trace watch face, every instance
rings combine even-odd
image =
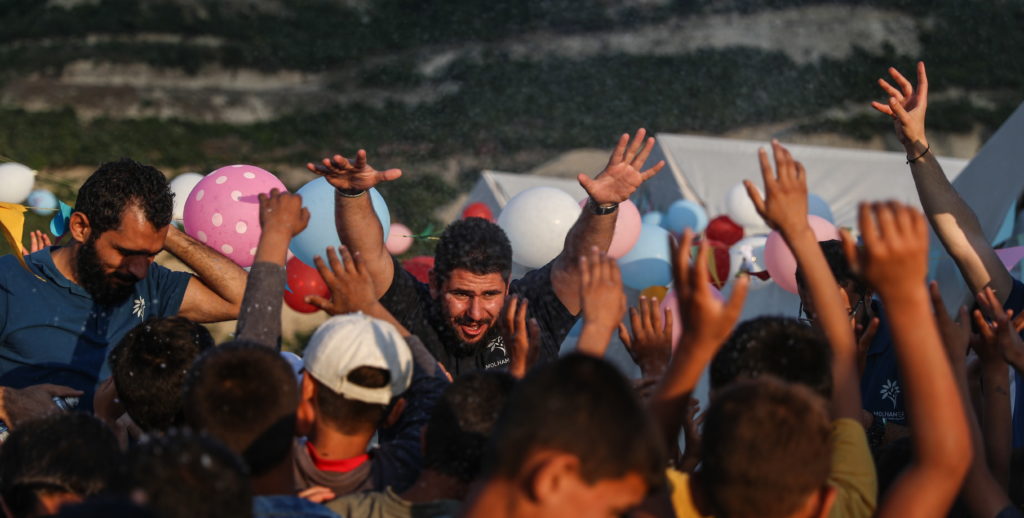
[[[595,204],[591,202],[593,206],[593,210],[595,214],[600,215],[606,215],[615,212],[618,206],[618,203],[609,204],[604,206]]]

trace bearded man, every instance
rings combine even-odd
[[[237,319],[247,273],[230,260],[171,226],[173,198],[163,174],[153,167],[124,159],[104,164],[83,184],[69,222],[70,243],[66,245],[49,247],[25,257],[29,272],[12,255],[0,258],[0,419],[13,429],[21,422],[57,411],[53,396],[81,396],[79,408],[90,411],[97,382],[109,376],[107,353],[128,331],[149,318],[179,315],[201,323]],[[156,255],[166,249],[196,273],[173,272],[153,262]]]
[[[497,324],[507,295],[515,295],[528,304],[527,316],[535,321],[540,343],[537,362],[542,363],[557,358],[560,345],[573,325],[581,308],[579,258],[595,248],[605,252],[611,243],[620,202],[625,202],[636,189],[665,165],[663,161],[646,170],[642,169],[654,145],[654,138],[645,139],[645,130],[639,130],[631,141],[628,134],[622,135],[606,167],[593,179],[582,173],[577,177],[590,199],[566,237],[564,249],[552,262],[511,283],[512,249],[501,227],[480,218],[471,218],[453,223],[443,233],[436,250],[435,265],[428,284],[419,283],[388,254],[382,229],[366,191],[382,182],[395,180],[402,175],[398,169],[379,171],[368,165],[365,151],[360,150],[353,162],[339,155],[306,166],[326,178],[336,189],[336,224],[341,242],[364,259],[381,303],[413,334],[417,336],[453,376],[485,369],[507,369],[511,357]],[[309,302],[325,307],[322,302],[314,299]]]

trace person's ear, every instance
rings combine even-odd
[[[549,507],[561,505],[565,502],[565,496],[575,486],[582,483],[579,474],[580,470],[579,459],[575,456],[563,453],[546,453],[548,454],[537,455],[535,460],[528,461],[527,476],[525,480],[525,490],[530,499],[540,506]]]
[[[316,417],[316,411],[314,402],[316,393],[316,386],[310,375],[303,370],[300,388],[300,397],[298,407],[296,411],[296,428],[295,435],[299,437],[308,436],[312,430]]]
[[[72,239],[80,243],[86,242],[89,238],[92,232],[91,225],[88,219],[88,217],[81,212],[73,212],[70,217],[69,222],[69,229]]]
[[[383,427],[388,428],[393,427],[399,420],[406,408],[407,404],[407,400],[404,398],[397,398],[392,406],[391,410],[386,417],[384,423]]]

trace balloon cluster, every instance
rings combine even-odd
[[[243,268],[251,266],[254,260],[261,232],[259,216],[259,195],[269,193],[274,189],[284,192],[286,188],[278,178],[266,170],[250,165],[233,165],[220,168],[204,176],[194,173],[185,173],[174,178],[168,186],[175,195],[175,219],[180,216],[186,233],[224,255]],[[335,223],[334,189],[323,177],[307,183],[297,191],[311,215],[307,228],[291,240],[290,251],[294,255],[287,263],[288,288],[284,294],[284,301],[293,309],[300,312],[314,312],[317,308],[306,303],[305,298],[310,295],[329,296],[329,290],[316,269],[313,258],[318,255],[323,256],[328,246],[341,247]],[[388,236],[391,229],[390,217],[386,203],[376,189],[370,189],[369,195],[384,235]],[[392,244],[392,253],[403,253],[412,244],[411,231],[405,226],[395,229],[400,236]]]
[[[655,211],[648,212],[642,216],[644,231],[653,236],[657,227],[677,236],[687,229],[695,233],[703,233],[701,238],[708,241],[713,251],[713,281],[716,288],[722,288],[741,271],[754,274],[750,285],[752,289],[759,289],[773,282],[783,289],[792,293],[798,292],[795,277],[796,264],[793,255],[779,233],[770,230],[757,212],[742,183],[728,190],[724,200],[726,213],[710,219],[702,205],[689,200],[678,200],[670,205],[664,213]],[[638,243],[631,254],[620,261],[623,271],[623,279],[626,284],[637,289],[653,285],[665,285],[671,280],[668,276],[653,273],[666,271],[667,265],[659,260],[664,250],[657,248],[653,240],[647,244],[642,238],[643,246]],[[838,239],[839,233],[833,222],[833,215],[828,203],[818,196],[810,194],[808,200],[809,223],[819,241]],[[642,262],[643,267],[627,268],[626,260]]]

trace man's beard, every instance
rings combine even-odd
[[[79,283],[93,298],[96,302],[102,305],[116,305],[127,299],[134,291],[134,286],[140,279],[131,274],[116,272],[109,274],[104,273],[103,268],[95,248],[95,239],[91,238],[80,246],[77,255],[75,265],[75,273]]]
[[[488,325],[488,329],[479,339],[472,343],[463,341],[454,328],[455,325],[470,324],[476,321],[466,317],[460,317],[453,320],[439,302],[434,305],[439,315],[444,329],[437,329],[444,345],[450,352],[457,356],[463,357],[475,354],[482,348],[486,346],[499,336],[501,332],[497,325],[498,319],[491,321],[478,321]]]

